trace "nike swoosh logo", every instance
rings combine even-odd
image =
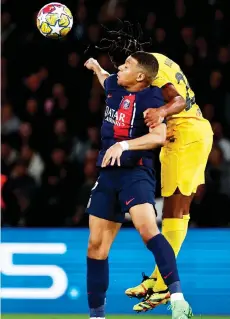
[[[128,205],[136,198],[133,198],[128,201],[126,201],[126,205]]]
[[[170,273],[162,278],[166,279],[174,272],[170,272]]]

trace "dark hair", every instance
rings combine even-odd
[[[142,43],[140,42],[143,36],[143,32],[139,23],[135,26],[128,21],[124,21],[118,20],[119,26],[120,26],[118,30],[110,30],[103,26],[107,37],[104,37],[101,41],[101,46],[97,46],[97,48],[103,51],[107,51],[111,60],[115,67],[122,65],[125,61],[127,57],[138,51],[142,51],[144,46],[148,44],[149,46],[152,42],[148,42]]]
[[[149,83],[152,83],[158,72],[159,66],[157,59],[155,58],[153,54],[142,51],[138,51],[132,54],[131,53],[131,57],[135,59],[138,63],[138,67],[139,65],[145,72],[145,74]]]

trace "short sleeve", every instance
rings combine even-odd
[[[104,88],[107,93],[108,81],[109,77],[107,77],[104,82]]]
[[[154,88],[153,86],[153,91],[151,105],[152,103],[152,108],[158,108],[165,104],[161,89],[155,86]]]
[[[108,91],[116,89],[118,87],[117,80],[117,74],[113,74],[111,75],[105,79],[104,84],[104,86],[105,92],[109,92]]]
[[[154,87],[154,95],[153,97],[154,103],[152,108],[158,108],[164,105],[165,104],[161,89],[157,87]],[[166,124],[167,126],[167,122],[165,118],[162,123]]]
[[[170,84],[171,84],[169,80],[165,77],[158,76],[160,77],[156,77],[153,82],[152,85],[156,86],[160,88],[163,88],[165,85]]]

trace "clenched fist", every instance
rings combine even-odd
[[[96,74],[96,70],[100,68],[100,66],[97,60],[93,58],[89,58],[85,63],[84,66],[88,69],[94,71]]]

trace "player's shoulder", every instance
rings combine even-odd
[[[154,53],[150,53],[157,59],[159,66],[159,71],[163,69],[167,69],[168,70],[170,68],[176,69],[174,68],[179,68],[179,65],[173,60],[169,57],[165,55],[158,53],[152,52]]]
[[[151,107],[159,107],[163,105],[164,103],[163,95],[162,94],[162,90],[158,87],[154,85],[142,91],[137,93],[137,101],[141,103],[137,103],[138,105],[140,104],[145,109],[147,109]]]
[[[153,84],[153,85],[150,86],[150,88],[149,92],[151,97],[154,98],[154,97],[156,98],[163,99],[162,90],[162,89],[157,86]]]
[[[153,84],[154,85],[151,85],[147,88],[146,88],[143,90],[136,92],[136,95],[139,96],[141,97],[139,98],[147,98],[155,96],[153,95],[160,96],[161,96],[162,92],[161,88],[160,88],[157,86]]]
[[[108,90],[115,89],[119,88],[119,85],[117,83],[117,74],[115,73],[113,74],[112,74],[105,79],[104,83],[104,87],[106,91]]]
[[[151,52],[151,53],[157,60],[159,64],[163,63],[167,58],[168,60],[168,57],[164,55],[159,53]]]

